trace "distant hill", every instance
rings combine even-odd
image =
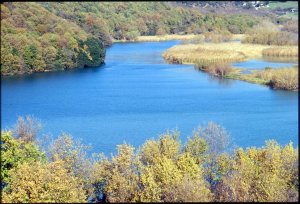
[[[226,13],[224,12],[238,13],[243,12],[248,14],[259,15],[263,16],[264,15],[270,15],[274,14],[278,16],[277,17],[281,16],[292,17],[290,16],[296,17],[298,14],[298,1],[177,1],[176,4],[185,6],[193,8],[198,8],[201,12],[208,13],[216,12]]]

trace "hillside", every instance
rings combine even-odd
[[[183,7],[173,3],[167,2],[80,2],[76,3],[72,2],[41,2],[37,3],[31,2],[15,3],[11,2],[1,3],[1,75],[8,75],[61,70],[94,66],[98,66],[104,63],[105,53],[105,48],[111,45],[113,39],[120,40],[135,40],[139,36],[147,36],[171,34],[200,34],[209,32],[222,34],[227,33],[242,34],[260,22],[262,17],[256,17],[251,15],[239,14],[217,14],[211,13],[205,14],[195,8]]]
[[[31,73],[35,72],[59,70],[90,66],[98,66],[104,63],[105,49],[101,39],[91,33],[84,30],[77,24],[60,17],[50,12],[38,4],[31,2],[25,3],[5,3],[1,5],[1,74],[5,75]]]

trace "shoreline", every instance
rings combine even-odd
[[[112,41],[113,43],[126,42],[156,42],[174,40],[204,40],[204,38],[205,38],[203,34],[187,34],[183,35],[175,34],[169,34],[167,35],[146,36],[138,36],[136,39],[132,40],[124,40],[126,39],[119,40],[113,39]],[[233,41],[242,40],[245,36],[245,34],[232,34],[232,36],[230,40]]]
[[[292,91],[298,91],[298,81],[297,84],[297,88],[283,87],[282,88],[274,87],[274,82],[272,77],[275,77],[278,81],[278,75],[283,75],[281,79],[285,80],[287,76],[293,78],[295,74],[293,70],[285,70],[288,68],[270,69],[273,71],[268,71],[264,69],[248,74],[243,74],[239,68],[232,67],[231,64],[237,62],[246,61],[250,59],[263,58],[264,56],[263,51],[271,49],[293,51],[298,53],[298,46],[275,46],[267,45],[245,44],[234,42],[226,42],[224,43],[210,43],[194,44],[176,45],[166,50],[162,55],[166,62],[172,64],[194,64],[196,69],[218,77],[223,78],[245,81],[251,83],[269,86],[270,88]],[[208,67],[218,65],[218,69],[222,69],[229,66],[230,67],[226,73],[221,76],[215,73],[212,73]],[[268,79],[257,77],[260,73],[261,75],[268,74],[272,74],[271,79],[268,75]],[[283,55],[277,57],[289,59],[290,57]],[[283,70],[287,73],[282,74]],[[297,74],[298,76],[298,65],[297,67]],[[293,69],[292,67],[287,69]]]

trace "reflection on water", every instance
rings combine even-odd
[[[220,85],[226,87],[231,87],[234,83],[235,80],[230,79],[222,78],[216,76],[210,75],[208,73],[208,81],[211,82],[216,82]]]

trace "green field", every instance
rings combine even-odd
[[[288,1],[286,2],[271,2],[268,4],[270,9],[283,8],[283,9],[288,8],[297,8],[298,10],[298,5],[297,1]]]

